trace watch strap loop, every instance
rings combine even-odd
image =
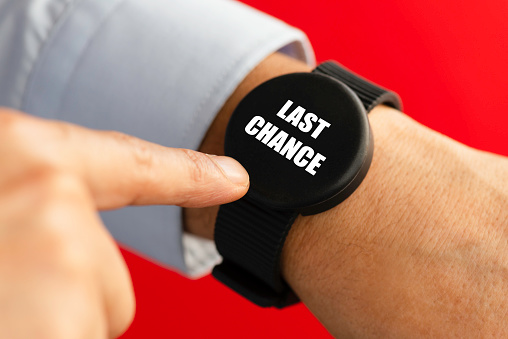
[[[367,80],[345,68],[334,61],[327,61],[316,67],[312,72],[315,73],[329,76],[342,82],[354,91],[359,98],[367,112],[370,112],[376,105],[384,104],[399,110],[402,110],[401,98],[394,92],[385,89]]]

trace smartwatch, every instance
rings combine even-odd
[[[384,104],[401,110],[401,103],[397,94],[380,87],[356,75],[335,62],[329,61],[320,65],[310,73],[294,73],[280,76],[263,83],[247,94],[234,111],[227,127],[225,139],[225,154],[239,161],[250,175],[250,187],[247,194],[240,200],[220,206],[215,227],[215,244],[224,261],[213,269],[213,276],[238,293],[260,306],[281,308],[298,302],[298,298],[281,276],[280,257],[286,236],[298,214],[311,215],[325,211],[339,204],[352,194],[365,177],[370,166],[373,154],[373,139],[367,114],[375,105]]]

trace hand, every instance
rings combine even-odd
[[[248,174],[235,160],[224,157],[215,157],[187,150],[166,148],[115,132],[94,131],[64,123],[47,121],[4,109],[0,111],[0,330],[1,338],[102,338],[119,336],[133,319],[135,302],[128,270],[113,240],[102,224],[95,210],[117,208],[128,205],[167,204],[195,207],[220,204],[235,200],[244,195],[248,188]]]

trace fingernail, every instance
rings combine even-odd
[[[249,181],[249,177],[247,172],[240,163],[232,158],[224,156],[210,156],[213,161],[221,168],[228,179],[234,184],[247,186]]]

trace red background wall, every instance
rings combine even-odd
[[[248,4],[302,29],[309,37],[314,47],[318,62],[328,59],[336,59],[354,71],[399,93],[403,99],[405,112],[422,123],[472,147],[508,155],[508,3],[502,0],[477,1],[471,0],[456,1],[452,0],[429,1],[385,0],[343,1],[331,0],[293,1],[245,0]],[[127,252],[123,252],[132,274],[137,300],[137,313],[134,323],[123,338],[329,338],[328,334],[302,304],[282,311],[261,309],[245,301],[209,277],[196,281],[190,281]]]

